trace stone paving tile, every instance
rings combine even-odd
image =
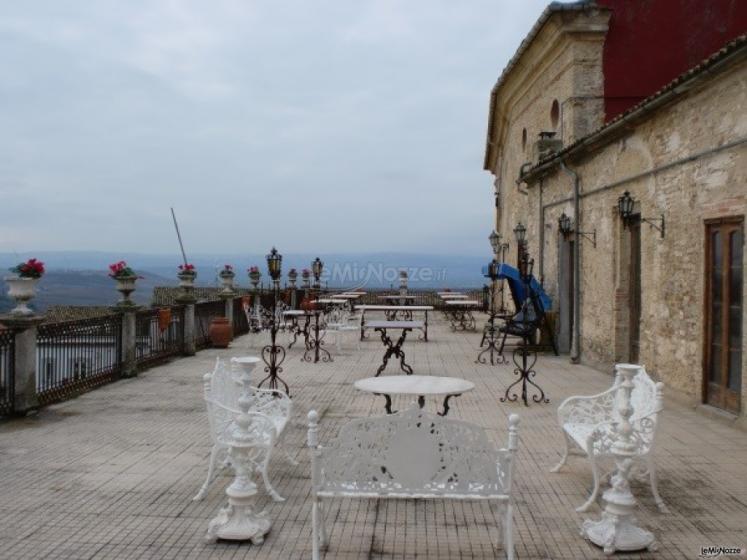
[[[263,339],[254,335],[237,339],[229,350],[209,350],[142,372],[138,378],[118,382],[40,412],[37,416],[0,423],[0,559],[290,559],[311,557],[309,456],[305,448],[305,415],[313,406],[321,416],[320,439],[327,442],[350,418],[383,413],[383,399],[355,391],[352,381],[374,374],[383,353],[380,341],[372,337],[357,352],[350,340],[333,363],[301,363],[301,351],[294,347],[286,357],[284,377],[291,385],[295,411],[286,438],[286,446],[300,465],[294,466],[279,453],[272,459],[271,478],[286,502],[274,503],[262,491],[256,501],[273,519],[273,529],[263,545],[203,541],[208,523],[223,503],[230,472],[223,472],[202,502],[191,501],[205,477],[210,448],[204,407],[201,398],[203,372],[211,370],[216,356],[257,354]],[[521,440],[516,472],[515,537],[517,558],[572,560],[604,557],[600,550],[585,542],[577,533],[583,518],[599,516],[599,508],[583,516],[573,510],[585,500],[592,478],[587,461],[572,457],[562,473],[548,473],[560,456],[562,442],[554,411],[567,395],[600,393],[612,383],[611,373],[569,364],[565,357],[542,356],[537,365],[538,379],[552,402],[544,404],[501,403],[499,399],[514,378],[512,366],[475,365],[479,333],[451,333],[443,322],[433,323],[430,343],[409,339],[404,347],[416,373],[464,377],[476,383],[476,390],[453,400],[450,415],[484,426],[495,443],[505,444],[508,414],[521,414]],[[627,554],[619,558],[696,559],[701,545],[747,546],[744,530],[747,525],[747,439],[744,434],[667,399],[657,452],[661,493],[672,513],[659,514],[646,484],[634,485],[641,504],[639,520],[656,533],[662,546],[660,552]],[[328,502],[327,515],[331,546],[325,559],[415,558],[443,559],[504,557],[497,517],[489,504],[447,501],[342,499]],[[406,406],[406,399],[395,399],[394,408]],[[391,361],[386,374],[397,373]]]

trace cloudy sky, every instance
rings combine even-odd
[[[482,168],[489,91],[499,74],[544,7],[547,0],[205,0],[75,0],[0,1],[0,251],[81,250],[173,252],[177,246],[168,208],[174,205],[189,252],[261,252],[274,243],[285,252],[336,252],[408,251],[485,254],[492,218],[492,179]]]

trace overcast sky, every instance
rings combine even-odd
[[[485,254],[492,220],[492,180],[482,167],[490,88],[548,1],[544,0],[276,0],[26,1],[0,0],[0,251],[79,250],[174,252],[177,247],[168,207],[175,206],[188,252],[263,252],[274,243],[284,252],[350,252],[395,251]]]

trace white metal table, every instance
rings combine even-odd
[[[365,315],[367,311],[384,311],[387,321],[394,321],[399,319],[408,321],[413,320],[413,313],[422,311],[424,314],[424,326],[422,330],[423,340],[428,342],[428,312],[434,310],[433,306],[426,305],[420,306],[382,305],[374,305],[366,304],[364,305],[354,305],[355,310],[361,312],[360,331],[360,339],[364,341],[365,335],[365,330],[371,327],[365,321]]]
[[[442,412],[437,413],[442,416],[447,415],[449,408],[448,402],[450,398],[458,396],[475,388],[474,383],[460,378],[449,377],[414,375],[397,375],[382,377],[371,377],[357,381],[353,384],[356,389],[385,397],[385,410],[390,414],[394,412],[391,408],[391,395],[395,394],[408,395],[418,395],[418,406],[423,409],[425,402],[425,396],[433,396],[444,397]]]

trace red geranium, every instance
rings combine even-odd
[[[119,261],[110,265],[109,266],[109,276],[115,279],[131,277],[141,278],[143,277],[138,276],[132,268],[128,266],[125,261]]]
[[[9,270],[19,275],[19,277],[26,278],[30,278],[39,279],[45,272],[44,263],[34,258],[32,258],[24,263],[20,263]]]
[[[179,268],[180,272],[186,272],[190,273],[195,272],[195,266],[189,263],[184,263],[186,264],[180,265],[179,264]]]

